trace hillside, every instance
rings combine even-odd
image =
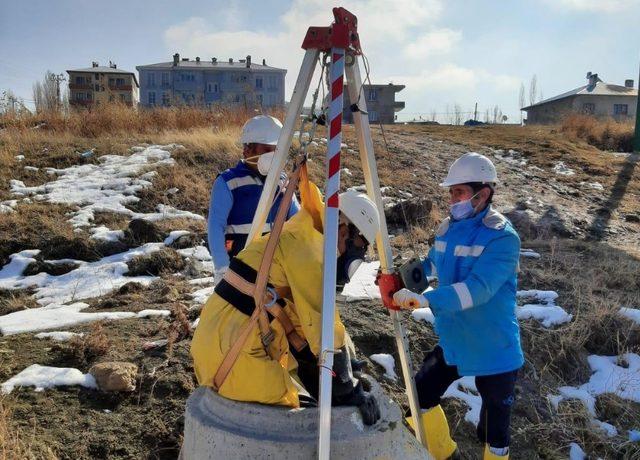
[[[51,123],[39,127],[6,125],[0,133],[0,332],[0,381],[6,394],[0,401],[0,451],[5,458],[175,458],[181,444],[183,403],[196,385],[189,355],[190,336],[210,290],[212,264],[205,245],[209,190],[215,175],[240,157],[239,132],[246,113],[214,119],[193,115],[183,126],[171,120],[120,119],[110,125],[91,119],[73,126]],[[495,161],[501,182],[495,197],[496,206],[513,220],[522,237],[519,309],[526,357],[513,416],[512,458],[567,458],[573,442],[593,458],[639,458],[640,444],[630,441],[640,428],[640,205],[640,174],[637,155],[602,151],[555,128],[504,126],[466,127],[399,125],[373,129],[379,168],[395,250],[404,257],[425,253],[436,225],[446,213],[446,191],[437,185],[454,159],[470,150],[486,154]],[[383,377],[384,369],[368,358],[375,353],[395,354],[392,326],[382,305],[366,293],[340,305],[343,319],[368,370],[400,404],[406,406],[402,382]],[[467,379],[452,388],[444,406],[464,458],[477,458],[474,422],[477,395]],[[93,389],[83,375],[96,363],[115,361],[136,363],[133,392],[105,393]],[[32,364],[78,370],[78,374],[59,376],[61,383],[75,383],[41,391],[9,381]],[[415,365],[437,341],[426,312],[406,316]],[[348,187],[362,184],[352,126],[346,128],[342,180]],[[324,166],[320,141],[312,153],[311,174],[320,185]],[[37,338],[35,334],[47,330],[71,332],[79,335]],[[609,374],[616,377],[609,387],[601,383]]]

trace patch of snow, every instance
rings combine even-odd
[[[171,312],[170,310],[160,310],[150,309],[146,309],[141,311],[140,311],[135,315],[139,318],[144,318],[156,316],[160,316],[165,317],[170,316]]]
[[[380,292],[378,287],[375,283],[375,279],[380,265],[380,261],[375,261],[371,262],[363,262],[358,268],[349,282],[345,285],[341,294],[345,297],[345,301],[350,302],[360,300],[377,299],[381,298]]]
[[[0,214],[6,214],[14,212],[18,202],[17,200],[8,200],[0,202]]]
[[[385,370],[384,377],[385,377],[391,380],[397,380],[397,375],[395,372],[395,362],[394,357],[388,354],[381,353],[379,354],[372,354],[370,357],[371,360],[382,366]]]
[[[341,173],[345,174],[347,176],[351,176],[353,175],[349,169],[347,168],[342,168],[341,171]]]
[[[78,385],[93,389],[97,389],[97,385],[94,377],[90,374],[84,374],[76,368],[62,368],[43,366],[37,364],[33,364],[22,371],[2,384],[1,388],[3,394],[10,394],[16,386],[34,386],[36,391],[41,391],[47,388],[52,388],[58,386],[63,386]]]
[[[128,214],[134,219],[143,219],[148,221],[157,222],[157,221],[174,219],[183,218],[197,220],[206,220],[203,216],[188,211],[180,210],[170,206],[162,204],[158,204],[156,208],[158,212],[152,213],[134,213]]]
[[[494,150],[494,156],[498,159],[511,165],[521,167],[527,165],[527,160],[523,159],[521,153],[511,149],[504,155],[502,150]]]
[[[21,251],[15,261],[13,254],[11,262],[0,271],[0,287],[7,289],[17,289],[37,286],[34,296],[42,306],[52,303],[61,304],[84,299],[103,296],[130,282],[137,282],[146,286],[158,278],[153,276],[137,276],[131,277],[125,276],[128,271],[127,262],[136,256],[149,254],[165,247],[163,243],[148,243],[140,247],[106,257],[95,262],[84,262],[77,268],[63,275],[55,276],[43,273],[25,277],[20,276],[30,261],[28,259],[37,253]]]
[[[139,201],[135,195],[139,191],[152,185],[150,181],[139,176],[149,169],[174,164],[170,151],[177,147],[173,145],[162,146],[154,145],[145,148],[141,151],[135,151],[131,156],[107,155],[99,157],[99,163],[78,165],[63,169],[48,168],[47,172],[57,175],[56,180],[38,186],[28,187],[20,181],[10,180],[11,191],[18,196],[34,196],[35,200],[79,206],[79,210],[73,213],[70,222],[76,227],[89,226],[94,217],[94,212],[111,212],[128,215],[132,217],[152,219],[155,215],[149,216],[131,211],[125,205]],[[161,215],[173,213],[159,210]]]
[[[198,278],[189,280],[188,283],[194,285],[208,285],[213,284],[214,279],[212,278],[214,277],[205,277],[201,278]]]
[[[190,324],[192,330],[196,328],[198,326],[200,319],[200,317],[199,317],[191,323],[191,326]]]
[[[35,337],[39,339],[50,339],[55,341],[59,341],[63,342],[68,341],[74,337],[82,337],[85,335],[82,333],[76,333],[64,331],[54,331],[50,332],[46,332],[35,334]]]
[[[193,300],[197,304],[205,304],[208,299],[214,292],[215,286],[211,285],[211,286],[204,288],[198,290],[190,294]]]
[[[91,238],[100,240],[114,242],[118,241],[122,238],[124,238],[124,231],[120,230],[111,230],[104,226],[90,228],[90,232],[92,233]]]
[[[176,251],[185,258],[193,258],[197,260],[204,261],[211,261],[212,258],[208,250],[205,246],[190,247],[192,248],[180,249]]]
[[[191,234],[192,233],[186,230],[177,230],[175,231],[171,231],[168,237],[164,240],[164,245],[169,246],[180,237]]]
[[[558,297],[557,292],[548,290],[518,290],[516,296],[519,298],[527,298],[536,300],[541,302],[550,303],[554,302]]]
[[[433,325],[435,321],[434,315],[431,309],[427,307],[428,308],[420,308],[414,309],[411,313],[412,318],[418,321],[422,320]]]
[[[166,193],[170,195],[171,195],[175,194],[179,192],[179,189],[175,187],[168,189]]]
[[[457,380],[451,384],[443,396],[445,398],[456,398],[465,402],[469,409],[465,415],[465,420],[477,426],[479,422],[481,405],[482,401],[475,384],[475,378],[472,376],[466,376]]]
[[[618,431],[617,428],[609,423],[605,422],[599,420],[595,418],[591,420],[592,425],[597,429],[601,430],[609,437],[614,437],[618,435]]]
[[[95,151],[95,148],[93,148],[82,152],[78,152],[78,155],[82,157],[83,158],[87,158],[92,157]]]
[[[564,309],[556,305],[544,304],[527,304],[522,306],[518,306],[516,310],[516,315],[519,320],[534,319],[540,321],[544,327],[548,328],[552,326],[570,322],[572,319],[572,315],[567,313]]]
[[[570,445],[569,460],[584,460],[587,458],[585,453],[580,446],[576,443],[570,443]]]
[[[131,312],[93,312],[83,313],[82,310],[86,309],[90,305],[80,302],[67,305],[52,303],[46,306],[18,311],[0,317],[0,332],[4,335],[9,335],[53,329],[69,327],[84,323],[106,319],[110,320],[130,318],[137,316]]]
[[[531,258],[539,259],[541,257],[540,254],[530,249],[521,249],[520,253],[520,257]]]
[[[566,166],[564,162],[561,161],[554,165],[553,170],[557,175],[571,176],[575,174],[575,171],[570,168]]]
[[[537,300],[540,304],[525,304],[516,308],[516,315],[519,320],[535,319],[541,322],[544,327],[549,327],[565,323],[572,320],[572,315],[567,313],[564,309],[554,303],[558,296],[557,292],[553,291],[533,290],[522,290],[517,292],[516,296],[520,298]]]
[[[24,160],[25,158],[25,156],[23,155],[17,155],[14,157],[18,162],[19,160],[19,162]]]
[[[39,171],[39,168],[31,166],[25,166],[24,169],[26,171],[34,172]]]
[[[600,191],[604,190],[604,189],[603,185],[598,182],[590,183],[586,182],[582,181],[584,182],[580,182],[581,187],[582,186],[585,186],[594,190],[598,190]]]
[[[36,262],[35,256],[39,254],[41,250],[24,250],[18,253],[15,253],[9,256],[10,260],[9,263],[4,266],[0,270],[0,288],[5,289],[11,289],[19,280],[22,276],[22,274],[30,264]]]
[[[640,309],[639,309],[623,307],[619,310],[619,314],[633,321],[637,324],[640,325]]]
[[[640,402],[640,355],[632,353],[628,353],[620,356],[606,356],[592,355],[588,357],[588,362],[593,373],[588,382],[578,387],[566,386],[558,388],[558,395],[549,395],[548,399],[557,410],[559,402],[569,399],[577,399],[581,401],[591,416],[593,425],[603,430],[610,437],[617,435],[617,430],[614,426],[596,419],[596,396],[609,393],[634,402]],[[621,362],[625,362],[625,366],[620,366]]]

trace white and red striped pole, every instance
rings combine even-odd
[[[345,49],[332,47],[330,72],[331,100],[329,108],[329,128],[327,144],[327,179],[325,191],[324,238],[323,289],[320,367],[319,436],[319,459],[328,460],[330,455],[331,411],[334,340],[334,326],[336,291],[337,249],[339,217],[340,161],[342,134],[343,88]]]

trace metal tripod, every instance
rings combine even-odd
[[[359,66],[359,60],[362,54],[357,31],[357,18],[343,8],[333,8],[335,21],[330,27],[310,27],[301,47],[306,50],[278,142],[275,154],[256,212],[247,244],[260,236],[272,204],[281,172],[285,167],[294,134],[320,54],[328,54],[330,61],[330,102],[327,120],[328,137],[327,147],[324,232],[323,298],[320,367],[320,385],[318,450],[320,459],[328,460],[330,452],[332,372],[334,347],[334,321],[336,294],[336,260],[339,210],[340,158],[342,135],[343,83],[346,74],[349,100],[353,109],[353,116],[367,193],[377,206],[380,214],[380,231],[376,238],[376,245],[383,274],[394,274],[392,254],[382,200],[369,122]],[[426,442],[423,438],[418,400],[410,357],[407,336],[398,311],[390,310],[407,395],[417,438],[426,448]]]

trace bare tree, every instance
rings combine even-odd
[[[14,115],[19,114],[28,110],[26,107],[22,98],[18,98],[11,90],[5,90],[0,93],[0,115]]]
[[[523,118],[522,109],[525,105],[526,104],[524,83],[521,83],[519,95],[519,99],[520,117],[520,124],[524,123],[523,122]]]
[[[530,105],[532,105],[536,103],[537,90],[537,76],[534,74],[532,77],[530,84],[529,91],[529,101]]]
[[[497,123],[500,109],[499,108],[496,104],[493,108],[493,112],[492,116],[493,116],[492,121],[493,125]]]
[[[484,121],[485,123],[489,123],[490,117],[489,109],[487,108],[485,111],[484,117]]]
[[[435,109],[434,108],[431,112],[430,117],[432,118],[430,118],[432,122],[435,122],[437,117],[437,114]]]
[[[544,95],[542,91],[542,90],[540,91],[539,102],[543,100],[544,99]]]
[[[462,110],[460,105],[456,103],[454,106],[454,124],[457,125],[461,125],[462,123]]]
[[[34,83],[33,88],[33,99],[35,104],[36,112],[39,112],[51,110],[56,110],[59,106],[59,102],[57,90],[56,76],[51,71],[47,71],[42,81]]]

